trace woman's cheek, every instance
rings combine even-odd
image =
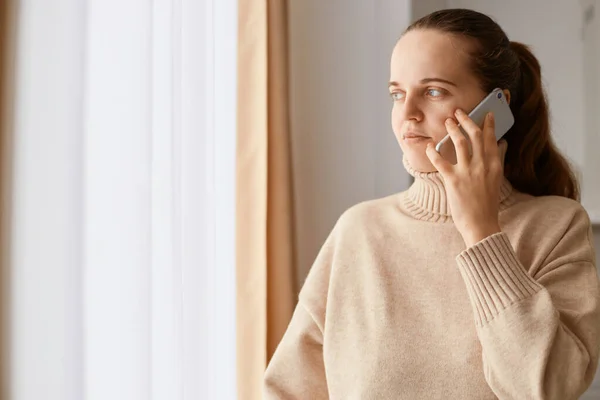
[[[394,104],[394,106],[392,109],[391,116],[391,123],[393,130],[393,131],[396,135],[396,136],[400,134],[402,125],[402,120],[398,117],[397,108]]]
[[[454,112],[455,108],[451,105],[443,105],[436,110],[435,114],[432,119],[435,121],[435,131],[433,135],[436,142],[444,138],[448,133],[445,126],[445,121],[449,118],[454,118]]]

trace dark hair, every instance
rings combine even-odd
[[[498,87],[510,90],[510,107],[515,117],[515,123],[504,137],[508,144],[505,162],[505,176],[517,190],[536,196],[547,195],[556,195],[579,200],[579,185],[568,161],[560,154],[551,137],[548,105],[541,78],[541,68],[539,62],[526,45],[518,42],[511,42],[498,24],[486,15],[469,9],[447,9],[434,12],[418,20],[409,26],[405,32],[418,29],[432,29],[469,39],[473,45],[469,51],[473,72],[478,76],[482,89],[487,93]]]

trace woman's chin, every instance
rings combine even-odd
[[[437,169],[434,167],[426,153],[426,147],[414,146],[407,146],[404,142],[402,148],[405,155],[406,160],[412,169],[419,172],[429,173],[430,172],[437,172]],[[456,164],[456,156],[452,148],[447,146],[442,149],[441,156],[447,161],[454,165]]]
[[[406,155],[407,156],[407,160],[409,164],[415,171],[428,173],[429,172],[437,172],[436,168],[434,167],[425,153],[421,154],[415,154],[409,151]]]

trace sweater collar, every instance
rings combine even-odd
[[[423,172],[416,170],[410,166],[405,156],[403,156],[403,160],[404,166],[409,174],[414,177],[414,181],[403,197],[404,208],[416,219],[437,222],[450,222],[452,221],[450,208],[447,199],[445,187],[443,178],[439,172]],[[509,205],[508,200],[513,190],[512,186],[508,180],[504,177],[500,190],[500,210],[504,209]]]

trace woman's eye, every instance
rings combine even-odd
[[[399,101],[400,100],[404,97],[403,93],[397,92],[392,92],[394,93],[390,93],[391,98],[395,101]]]
[[[439,97],[443,94],[441,90],[435,89],[429,89],[427,92],[430,96],[435,97]]]

